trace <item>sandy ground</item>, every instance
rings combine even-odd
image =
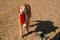
[[[17,8],[18,10],[18,7],[22,4],[29,4],[31,7],[31,14],[30,27],[29,32],[27,35],[25,32],[26,31],[24,27],[24,36],[25,35],[23,39],[24,40],[42,40],[41,37],[45,40],[47,39],[48,40],[58,40],[60,36],[60,0],[0,0],[0,40],[22,40],[20,37],[20,27],[19,18],[18,13],[19,15]],[[43,38],[44,37],[46,38]]]

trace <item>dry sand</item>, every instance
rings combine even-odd
[[[18,10],[17,10],[19,6],[22,4],[29,4],[31,6],[31,11],[32,13],[31,13],[32,15],[31,15],[32,17],[31,17],[30,26],[31,26],[29,30],[29,34],[27,35],[23,38],[24,40],[42,40],[41,37],[39,37],[39,36],[41,33],[46,33],[45,36],[48,36],[49,38],[47,40],[56,40],[54,39],[56,34],[58,34],[60,32],[60,0],[0,0],[0,40],[23,40],[20,38],[20,34],[19,33],[20,32],[20,24],[19,24]],[[25,34],[25,31],[24,31],[24,34]],[[34,24],[35,24],[35,25]],[[25,29],[24,30],[25,30]],[[59,36],[59,35],[58,36]],[[58,40],[58,39],[57,40]]]

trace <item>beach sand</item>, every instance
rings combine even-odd
[[[60,30],[60,0],[0,0],[0,40],[42,40],[41,37],[40,33],[41,35],[41,33],[45,33],[44,36],[48,37],[47,40],[56,40],[54,38],[56,37],[54,36],[60,32],[59,28]],[[31,16],[30,23],[29,27],[30,25],[29,32],[26,36],[25,30],[26,31],[24,27],[23,31],[24,29],[24,35],[25,35],[23,39],[21,39],[20,34],[20,28],[19,17],[18,13],[19,15],[18,10],[18,6],[19,8],[21,4],[29,4],[31,8]],[[35,24],[35,25],[34,26],[34,24]],[[59,35],[58,34],[58,36],[59,36]]]

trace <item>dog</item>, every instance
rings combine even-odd
[[[28,33],[29,29],[29,24],[31,16],[31,9],[30,5],[26,4],[24,4],[20,6],[19,11],[20,23],[21,24],[20,31],[20,35],[23,36],[23,27],[27,28],[26,29],[26,33]]]

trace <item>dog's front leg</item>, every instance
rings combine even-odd
[[[23,28],[21,24],[20,29],[20,36],[23,37]]]

